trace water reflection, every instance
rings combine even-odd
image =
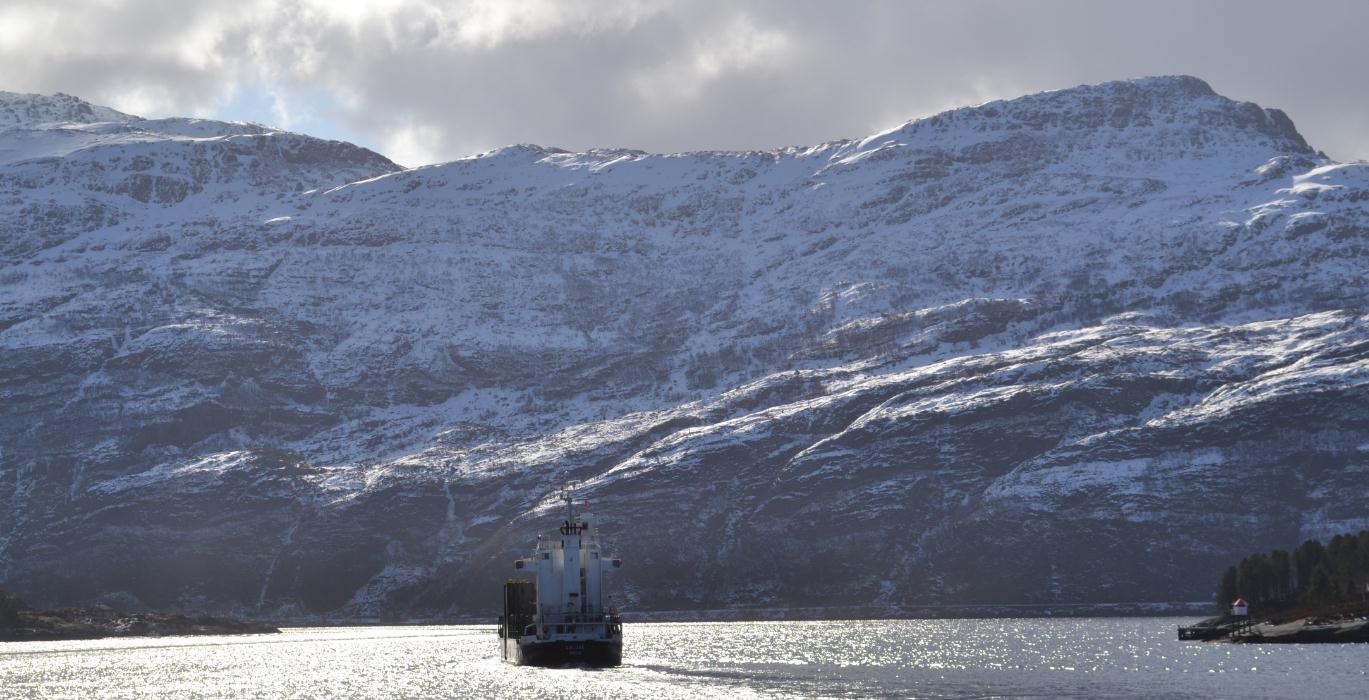
[[[1362,697],[1369,684],[1363,662],[1368,646],[1240,646],[1181,643],[1173,638],[1177,620],[1157,619],[856,621],[751,623],[635,624],[627,629],[624,667],[604,670],[515,668],[499,662],[491,626],[292,629],[281,635],[257,637],[197,637],[13,643],[0,647],[0,698],[313,698],[323,696],[358,698],[490,697],[498,698],[632,697],[659,699],[713,697],[988,697],[1029,695],[1055,697]]]

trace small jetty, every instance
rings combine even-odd
[[[1178,631],[1178,638],[1182,641],[1212,641],[1228,639],[1247,631],[1253,624],[1253,620],[1249,615],[1249,603],[1243,599],[1238,599],[1232,603],[1229,615],[1209,619],[1192,626],[1179,626]]]
[[[1178,631],[1178,639],[1182,641],[1214,641],[1228,638],[1236,631],[1232,627],[1220,624],[1205,625],[1201,623],[1193,626],[1179,626]]]

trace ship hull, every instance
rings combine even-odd
[[[519,644],[517,639],[505,639],[504,660],[518,665],[552,667],[577,666],[608,667],[620,666],[622,657],[622,640],[578,640],[574,641],[550,640]]]

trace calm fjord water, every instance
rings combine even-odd
[[[499,662],[492,626],[293,628],[278,636],[196,637],[17,643],[0,646],[0,698],[526,698],[877,697],[1365,697],[1369,690],[1369,645],[1243,646],[1180,643],[1174,639],[1177,619],[1095,618],[652,624],[627,625],[624,667],[604,670],[518,668]]]

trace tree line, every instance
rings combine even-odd
[[[1362,599],[1369,576],[1369,529],[1355,534],[1336,535],[1326,544],[1310,538],[1290,552],[1279,550],[1249,556],[1224,572],[1216,589],[1216,603],[1219,613],[1225,613],[1236,599],[1243,598],[1254,608],[1252,612],[1285,609],[1301,606],[1322,606]]]

